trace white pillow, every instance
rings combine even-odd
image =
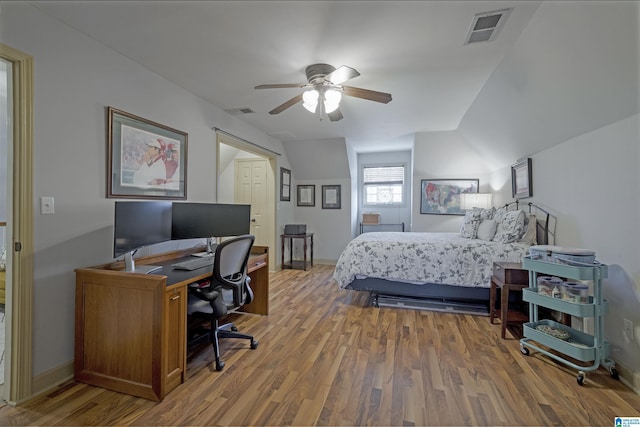
[[[482,240],[489,241],[493,240],[497,229],[497,222],[492,219],[487,219],[482,221],[479,226],[477,232],[477,238]]]
[[[524,231],[525,211],[509,211],[500,217],[495,235],[493,240],[500,243],[510,243],[515,242],[520,239]]]
[[[531,213],[526,213],[525,216],[524,229],[524,233],[518,241],[522,243],[525,243],[529,245],[536,245],[537,229],[537,224],[535,214]]]
[[[477,237],[478,228],[481,222],[480,211],[478,210],[467,210],[461,228],[460,233],[461,237],[473,239]]]

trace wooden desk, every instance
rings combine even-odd
[[[192,271],[174,270],[170,265],[200,249],[194,248],[184,251],[178,251],[136,259],[136,265],[162,265],[163,269],[153,274],[143,274],[124,272],[124,261],[87,268],[76,269],[75,344],[74,376],[77,381],[114,390],[120,392],[158,401],[184,381],[186,370],[186,333],[188,284],[212,276],[212,265]],[[249,269],[255,299],[244,311],[268,314],[268,248],[254,246]]]

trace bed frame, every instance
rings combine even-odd
[[[345,288],[354,290],[370,292],[370,303],[375,306],[395,306],[442,311],[463,312],[478,314],[488,314],[490,288],[485,288],[458,286],[434,283],[423,285],[401,282],[391,282],[385,279],[373,278],[356,278]],[[537,244],[542,245],[555,244],[555,229],[557,218],[536,204],[528,202],[528,212],[536,215],[537,239]],[[521,203],[517,201],[503,205],[508,210],[519,210]]]

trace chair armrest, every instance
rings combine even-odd
[[[189,293],[204,301],[211,302],[220,297],[221,297],[221,291],[217,288],[213,290],[210,286],[208,287],[201,288],[198,286],[193,286],[189,285]]]

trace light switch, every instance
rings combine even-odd
[[[50,196],[43,196],[40,198],[41,204],[41,214],[45,215],[48,214],[53,214],[55,213],[54,206],[54,197]]]

